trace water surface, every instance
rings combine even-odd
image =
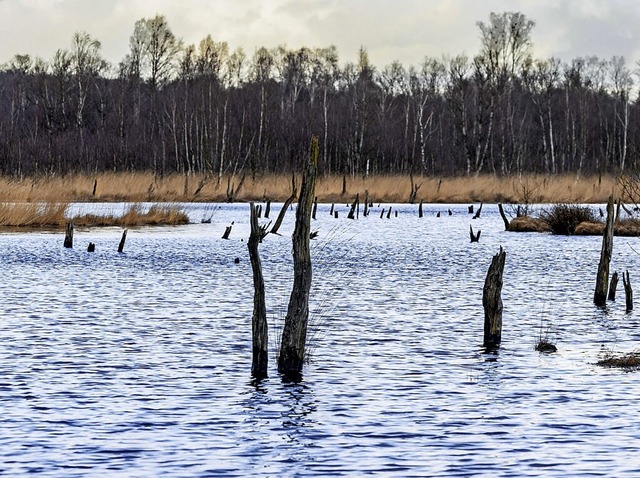
[[[121,233],[119,228],[76,230],[74,250],[63,249],[63,233],[8,233],[0,235],[1,298],[0,343],[0,473],[9,476],[39,475],[48,477],[105,476],[277,476],[381,474],[387,476],[551,476],[568,475],[637,476],[640,471],[637,419],[638,374],[595,366],[602,353],[636,350],[640,332],[637,313],[625,314],[623,290],[605,311],[592,306],[592,297],[602,238],[505,233],[495,205],[485,205],[480,219],[472,220],[465,205],[426,205],[424,218],[418,218],[417,206],[393,205],[391,218],[382,218],[377,204],[369,217],[349,221],[345,204],[339,207],[339,220],[329,216],[329,205],[320,206],[312,228],[320,233],[312,243],[314,271],[309,360],[300,383],[282,381],[272,357],[269,378],[257,384],[250,378],[251,354],[252,275],[246,246],[249,214],[247,204],[217,205],[188,204],[192,225],[130,230],[123,255],[116,252]],[[291,285],[291,242],[294,214],[289,212],[278,236],[270,234],[260,246],[266,284],[273,358]],[[503,344],[495,354],[482,351],[482,286],[491,259],[501,246],[506,250]],[[640,246],[636,238],[615,238],[612,270],[629,270],[635,284]],[[559,347],[556,354],[540,354],[533,349],[542,332]],[[469,225],[483,232],[479,243],[469,243]],[[75,205],[118,212],[125,205]],[[220,238],[233,220],[230,241]],[[86,253],[88,241],[96,242],[96,253]]]

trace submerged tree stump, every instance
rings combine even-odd
[[[509,229],[510,222],[506,215],[502,204],[500,202],[498,205],[499,212],[502,219],[504,223],[505,229],[505,231],[508,231]]]
[[[230,234],[232,229],[233,223],[232,221],[232,224],[226,227],[222,237],[222,239],[226,239],[225,240],[229,239]]]
[[[267,226],[259,226],[257,211],[254,203],[250,202],[250,222],[251,230],[248,242],[248,248],[253,275],[254,293],[254,302],[252,321],[252,363],[251,374],[256,378],[264,378],[268,376],[267,372],[268,368],[268,328],[266,312],[265,291],[264,280],[261,267],[261,263],[258,248],[259,244],[268,233]]]
[[[69,222],[66,225],[64,242],[63,245],[66,248],[73,248],[73,223]]]
[[[349,212],[347,216],[348,219],[355,219],[359,217],[359,193],[357,193],[353,203],[352,204]]]
[[[490,349],[498,347],[501,341],[503,304],[501,297],[501,291],[503,283],[503,274],[506,256],[506,252],[500,247],[499,253],[494,256],[487,273],[483,290],[484,324],[484,338],[483,347]]]
[[[473,217],[473,219],[478,219],[480,216],[482,211],[483,203],[481,203],[477,211]]]
[[[369,198],[369,194],[368,190],[365,190],[365,197],[363,215],[365,217],[367,217],[369,213],[369,203],[370,199]]]
[[[313,136],[311,140],[310,158],[303,176],[296,217],[294,232],[292,237],[293,247],[294,271],[293,285],[283,328],[280,351],[278,359],[278,371],[283,374],[294,377],[301,373],[305,357],[305,352],[309,310],[309,300],[312,278],[312,266],[310,252],[310,218],[317,176],[319,151],[318,136]]]
[[[623,283],[625,292],[626,312],[628,313],[633,310],[633,291],[631,286],[629,274],[628,270],[623,275]]]
[[[594,303],[596,306],[603,307],[606,305],[607,293],[607,289],[609,281],[609,268],[612,254],[614,221],[614,203],[613,194],[608,198],[607,209],[607,213],[606,224],[603,236],[600,261],[598,267],[594,297]]]
[[[292,175],[292,190],[290,196],[286,200],[282,208],[279,213],[277,218],[270,232],[270,233],[274,234],[278,234],[278,231],[284,219],[287,210],[295,199],[297,194],[297,190],[296,186],[295,175]]]
[[[421,200],[419,204],[418,212],[419,218],[422,218],[423,216],[423,201]]]
[[[126,228],[123,232],[118,248],[118,253],[122,253],[123,252],[127,234],[127,230]]]
[[[268,219],[270,214],[271,204],[271,200],[267,200],[266,204],[265,209],[264,217]]]
[[[615,301],[617,286],[619,280],[618,273],[614,272],[611,278],[611,279],[608,292],[608,300],[611,301]]]
[[[89,242],[89,244],[87,248],[87,252],[95,252],[95,244],[93,242]]]
[[[474,232],[471,225],[470,226],[470,242],[479,242],[480,237],[481,233],[481,230],[478,230],[477,234],[474,234]]]

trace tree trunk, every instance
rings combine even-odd
[[[608,300],[611,301],[615,301],[615,298],[617,289],[617,285],[619,280],[618,273],[614,272],[611,279],[608,292]]]
[[[287,375],[297,375],[302,371],[305,354],[305,348],[309,311],[308,304],[312,278],[312,267],[310,253],[310,222],[317,175],[318,159],[319,153],[318,138],[314,135],[311,140],[310,159],[303,177],[296,215],[296,222],[292,239],[293,243],[294,274],[293,285],[282,335],[281,345],[278,364],[278,372]]]
[[[270,232],[273,234],[277,234],[280,227],[284,219],[287,210],[295,199],[297,194],[297,191],[295,181],[295,175],[292,175],[292,191],[290,196],[286,200],[281,210],[280,211],[275,223]]]
[[[119,243],[118,250],[119,253],[122,253],[124,248],[125,243],[127,234],[127,230],[126,228],[123,232],[121,239]]]
[[[504,211],[503,205],[500,202],[498,205],[499,212],[502,219],[504,223],[505,227],[505,231],[508,231],[510,222],[507,217]]]
[[[70,222],[66,224],[65,238],[63,244],[65,248],[73,248],[73,223]]]
[[[630,281],[629,273],[627,269],[626,273],[623,273],[623,283],[625,292],[626,306],[626,312],[628,313],[633,310],[633,293]]]
[[[613,195],[610,195],[607,205],[607,213],[606,226],[603,235],[601,254],[600,260],[597,273],[596,284],[594,295],[594,304],[602,308],[606,305],[607,293],[607,289],[609,281],[609,267],[612,253],[613,241],[614,213],[614,202]]]
[[[251,374],[254,378],[266,378],[268,366],[268,329],[266,313],[265,293],[264,280],[262,272],[258,246],[267,233],[265,226],[258,226],[258,217],[256,207],[252,201],[250,204],[250,220],[251,230],[248,242],[248,248],[253,274],[254,296],[254,302],[252,321],[252,347],[253,353]]]
[[[503,273],[506,256],[506,252],[500,247],[500,252],[493,257],[492,261],[487,274],[483,290],[484,324],[484,342],[483,347],[490,349],[497,347],[501,341],[503,304],[501,297],[501,291],[503,283]]]

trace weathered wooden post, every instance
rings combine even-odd
[[[265,293],[264,280],[261,267],[261,263],[258,248],[259,244],[268,233],[267,226],[259,226],[257,211],[254,203],[250,202],[250,222],[251,230],[248,242],[248,248],[253,275],[254,295],[254,302],[252,321],[252,364],[251,373],[254,378],[266,378],[268,366],[268,328],[266,312]]]
[[[123,232],[121,239],[119,243],[118,249],[118,253],[122,253],[123,252],[127,234],[127,230],[126,228]]]
[[[608,294],[608,300],[611,301],[615,301],[617,286],[619,279],[617,271],[612,275],[609,287]]]
[[[385,212],[385,208],[382,208],[380,215],[381,220],[384,216]]]
[[[486,277],[483,292],[484,322],[484,340],[483,347],[490,349],[498,347],[501,341],[503,304],[501,297],[501,291],[503,283],[503,273],[506,257],[506,253],[500,246],[500,251],[493,258]]]
[[[294,231],[292,238],[293,246],[294,272],[293,285],[283,329],[280,351],[278,361],[278,371],[283,374],[294,376],[298,375],[302,370],[305,357],[305,350],[309,310],[308,304],[312,279],[312,267],[310,253],[310,220],[312,204],[316,185],[319,150],[318,137],[314,135],[311,140],[310,157],[304,174],[299,198]]]
[[[628,269],[625,273],[627,274],[623,273],[623,283],[625,292],[626,306],[626,312],[628,313],[633,310],[633,291],[631,286],[629,274]]]
[[[330,211],[330,215],[333,216],[334,214],[334,206],[335,206],[333,202],[331,205]]]
[[[606,224],[603,237],[600,260],[597,273],[596,284],[594,295],[594,303],[596,306],[603,307],[606,305],[607,293],[607,289],[609,281],[609,267],[612,253],[613,241],[614,211],[614,199],[612,194],[608,199],[607,208],[607,213]]]
[[[73,223],[71,222],[66,223],[65,237],[63,245],[66,248],[73,248]]]

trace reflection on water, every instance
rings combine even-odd
[[[379,219],[379,207],[356,221],[329,216],[329,206],[320,206],[312,228],[320,233],[312,243],[314,275],[310,337],[311,359],[299,381],[287,382],[277,374],[274,356],[280,330],[273,330],[269,379],[250,380],[252,285],[246,242],[249,232],[248,205],[188,205],[193,224],[179,227],[130,230],[124,255],[116,252],[121,233],[117,228],[76,231],[77,250],[63,250],[61,233],[0,234],[2,316],[0,350],[0,474],[14,477],[34,473],[44,476],[272,476],[381,474],[387,476],[547,476],[588,474],[637,476],[638,431],[635,422],[639,374],[599,368],[593,364],[605,352],[637,349],[640,321],[634,313],[625,314],[623,299],[602,310],[591,305],[601,239],[597,238],[505,233],[495,206],[485,205],[482,217],[472,223],[483,232],[479,243],[469,244],[467,205],[429,205],[420,220],[415,206],[397,205],[398,218]],[[261,246],[269,314],[275,324],[281,323],[290,289],[292,214],[287,215],[279,236],[268,236]],[[482,351],[482,288],[489,263],[501,245],[507,252],[503,292],[503,344],[497,351]],[[634,238],[616,238],[611,269],[637,271],[638,256],[630,252]],[[542,331],[549,329],[559,350],[554,354],[540,354],[533,349]],[[229,241],[220,239],[230,221],[236,222]],[[96,242],[96,253],[87,253],[83,243]],[[76,205],[78,209],[120,206]],[[454,215],[435,215],[450,208]]]

